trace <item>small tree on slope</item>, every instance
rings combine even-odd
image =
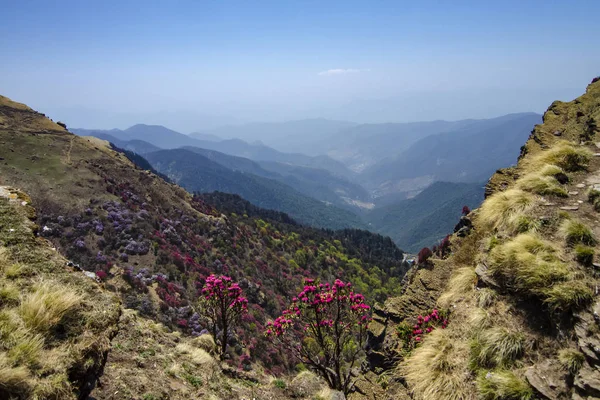
[[[231,330],[239,321],[241,315],[247,312],[247,300],[242,294],[242,290],[237,283],[232,282],[231,278],[227,276],[220,276],[210,275],[207,279],[202,291],[201,305],[203,314],[207,318],[210,332],[219,350],[220,357],[223,358],[227,351],[228,339],[228,335]]]
[[[331,388],[348,394],[353,388],[352,370],[357,360],[361,355],[366,341],[368,324],[371,319],[369,315],[369,306],[364,303],[364,296],[352,291],[351,284],[336,280],[333,285],[318,283],[306,278],[304,289],[293,299],[289,308],[283,311],[281,316],[267,324],[266,336],[275,338],[290,350],[302,362],[325,379]]]

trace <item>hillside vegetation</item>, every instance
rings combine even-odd
[[[488,185],[488,196],[480,208],[469,215],[474,227],[464,239],[454,236],[450,239],[451,256],[429,260],[410,273],[402,296],[389,299],[375,317],[384,333],[372,345],[395,366],[390,373],[389,398],[437,399],[591,399],[600,397],[600,328],[599,276],[597,258],[600,229],[598,212],[594,206],[600,178],[600,158],[597,153],[600,115],[600,81],[589,85],[584,95],[569,103],[554,102],[544,116],[544,123],[536,126],[523,149],[517,167],[494,174]],[[419,329],[426,321],[421,317],[434,308],[448,312],[446,329]]]
[[[78,350],[80,334],[87,329],[97,342],[108,328],[104,324],[79,326],[89,320],[79,314],[100,306],[108,318],[110,291],[120,298],[123,308],[135,311],[138,315],[131,320],[131,311],[124,311],[120,326],[133,325],[117,333],[115,345],[123,346],[124,354],[111,349],[99,394],[110,388],[120,391],[127,386],[131,398],[160,398],[165,395],[148,390],[182,381],[191,397],[209,396],[243,398],[248,391],[238,391],[236,384],[207,387],[217,383],[200,363],[207,358],[201,355],[194,362],[196,352],[180,344],[199,347],[180,338],[201,334],[205,328],[196,311],[199,290],[210,274],[227,274],[239,282],[249,300],[248,313],[233,334],[226,358],[229,367],[221,366],[217,370],[239,379],[239,369],[255,374],[241,379],[250,381],[250,388],[272,374],[285,375],[297,368],[295,360],[263,336],[266,322],[281,313],[306,276],[331,281],[338,277],[352,282],[371,304],[400,293],[400,283],[406,270],[402,253],[389,239],[364,231],[349,230],[336,233],[299,226],[287,217],[268,218],[269,213],[247,207],[250,213],[220,212],[218,201],[211,204],[150,172],[136,167],[125,154],[115,151],[106,141],[76,136],[25,106],[1,97],[0,118],[0,184],[27,190],[37,211],[35,232],[52,243],[57,252],[68,258],[70,267],[62,259],[48,278],[16,280],[7,289],[9,323],[23,326],[23,338],[32,335],[41,351],[40,359],[59,356],[57,377],[37,364],[35,357],[31,364],[11,357],[13,346],[22,342],[3,342],[8,353],[8,368],[15,369],[27,383],[8,393],[29,393],[44,390],[40,379],[51,379],[74,393],[85,390],[76,374],[63,374],[76,361],[62,360],[59,350],[46,354],[65,340],[65,351],[86,351],[85,344]],[[60,285],[65,298],[49,316],[53,324],[39,324],[27,303],[29,298],[59,298],[55,285]],[[101,282],[105,289],[95,300],[95,289],[61,280],[68,268],[82,269],[75,275],[95,285],[82,271]],[[9,279],[28,271],[27,266],[35,251],[21,247],[21,256],[9,258]],[[102,350],[76,371],[95,370],[106,353]],[[60,340],[49,339],[48,332],[36,332],[42,326],[56,327]],[[300,397],[309,395],[283,391],[272,394],[272,398]],[[162,324],[155,335],[148,332],[152,324]],[[130,371],[132,381],[123,381],[125,371]],[[169,369],[170,361],[182,363]],[[78,324],[62,324],[74,318]],[[318,396],[318,384],[311,397]],[[152,336],[142,341],[142,333]],[[114,325],[116,316],[106,324]]]

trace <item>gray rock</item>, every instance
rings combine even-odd
[[[600,395],[600,369],[590,366],[586,364],[579,372],[574,381],[574,385],[577,390],[582,397],[587,398],[598,398]]]
[[[571,191],[567,193],[570,195],[577,195],[580,193],[577,191]]]
[[[488,267],[484,264],[481,263],[476,266],[475,272],[478,277],[478,287],[493,287],[497,288],[500,286],[494,278],[488,273]]]
[[[526,370],[525,376],[530,385],[540,394],[545,398],[551,400],[565,399],[569,391],[566,381],[565,373],[557,363],[553,363],[551,360],[547,360],[542,363],[534,365]]]
[[[562,134],[562,132],[557,130],[553,132],[553,135],[556,136],[561,136]]]
[[[579,184],[577,184],[576,187],[579,188],[585,188],[585,184],[581,183]]]
[[[577,206],[564,206],[559,208],[562,210],[567,211],[576,211],[580,208]]]

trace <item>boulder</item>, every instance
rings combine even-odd
[[[550,360],[545,361],[528,368],[525,373],[525,377],[529,383],[543,398],[551,400],[558,400],[566,398],[569,391],[564,370],[558,365]]]

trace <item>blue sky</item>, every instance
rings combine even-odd
[[[210,1],[62,1],[0,1],[0,93],[30,105],[75,127],[122,128],[137,122],[160,123],[186,132],[224,123],[321,117],[368,122],[407,121],[440,119],[483,118],[518,111],[543,111],[554,99],[569,100],[581,93],[593,76],[600,74],[600,53],[598,49],[600,1],[553,2],[549,1],[409,1]]]

